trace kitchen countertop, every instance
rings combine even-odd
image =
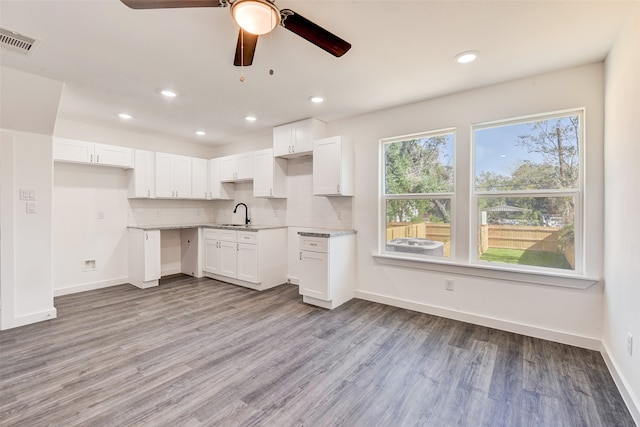
[[[270,229],[285,228],[287,227],[283,226],[253,225],[247,225],[249,226],[241,225],[222,224],[208,223],[200,223],[198,224],[182,224],[160,225],[144,225],[128,226],[128,228],[132,228],[146,230],[170,230],[179,229],[204,228],[225,229],[256,232],[260,230]]]
[[[319,230],[311,232],[310,231],[298,232],[299,235],[309,237],[317,237],[326,238],[342,236],[346,235],[357,234],[357,230]]]

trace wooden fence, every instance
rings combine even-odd
[[[558,253],[562,252],[573,267],[575,262],[573,243],[559,242],[560,229],[551,227],[525,226],[499,225],[481,225],[478,230],[478,253],[482,254],[489,248],[503,248]],[[429,223],[387,223],[386,236],[387,241],[398,238],[424,238],[445,243],[444,250],[445,256],[450,256],[450,246],[451,232],[449,224]]]

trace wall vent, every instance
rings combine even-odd
[[[0,27],[0,46],[7,49],[23,54],[27,56],[32,56],[40,41],[32,37],[24,35],[2,27]]]

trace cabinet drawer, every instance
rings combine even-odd
[[[213,239],[222,241],[235,242],[237,241],[237,233],[235,230],[217,229],[204,229],[203,234],[205,239]]]
[[[257,232],[253,232],[239,231],[238,234],[237,242],[240,243],[258,244],[258,234]]]
[[[300,249],[304,251],[308,251],[319,252],[327,253],[329,244],[328,243],[328,238],[313,237],[301,236],[300,239]]]

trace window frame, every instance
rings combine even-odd
[[[440,273],[467,276],[493,280],[503,280],[513,283],[521,283],[578,289],[586,289],[601,281],[600,277],[585,276],[586,218],[585,219],[587,168],[587,139],[586,107],[573,108],[490,121],[468,124],[468,144],[463,155],[464,164],[460,163],[458,133],[459,126],[380,139],[378,147],[378,164],[379,178],[378,197],[379,201],[377,249],[372,255],[376,263],[383,265],[408,268]],[[487,196],[475,191],[475,129],[480,126],[489,127],[576,114],[580,115],[580,130],[578,146],[579,166],[578,189],[548,190],[544,192],[524,190],[517,192],[517,196],[538,196],[559,197],[568,196],[575,197],[574,219],[575,239],[575,269],[569,270],[554,268],[537,269],[532,266],[519,266],[512,264],[497,264],[486,262],[477,262],[477,233],[478,211],[477,198]],[[385,143],[396,142],[419,136],[429,135],[433,136],[450,132],[454,134],[453,159],[454,180],[453,192],[445,194],[431,194],[425,197],[451,198],[451,251],[449,257],[429,257],[385,251],[386,237],[386,202],[390,196],[408,196],[413,197],[417,195],[385,195]],[[468,236],[458,235],[459,231],[467,228]],[[458,207],[468,208],[466,212],[458,212]],[[465,182],[459,182],[459,178],[466,176]],[[505,196],[500,192],[499,197]]]
[[[470,125],[470,168],[470,172],[469,260],[469,265],[487,268],[496,268],[516,271],[577,276],[583,275],[584,269],[584,201],[585,175],[585,107],[530,115],[474,124]],[[578,169],[577,188],[530,190],[488,191],[476,191],[476,130],[486,129],[530,122],[563,118],[561,117],[578,116],[580,124],[578,146]],[[479,220],[478,203],[479,198],[510,198],[541,197],[573,197],[575,201],[574,212],[574,247],[575,265],[573,270],[563,270],[558,268],[488,262],[480,260],[477,253],[478,237],[477,233]]]
[[[379,186],[378,190],[379,202],[378,254],[384,256],[423,260],[437,262],[450,262],[455,259],[455,232],[456,178],[456,137],[457,139],[456,128],[450,127],[435,130],[415,133],[394,137],[379,139]],[[435,193],[408,193],[386,194],[386,179],[385,146],[389,144],[422,138],[428,138],[450,134],[453,138],[453,157],[452,168],[453,174],[452,191]],[[450,200],[450,253],[448,257],[442,256],[407,254],[398,256],[399,252],[391,252],[386,250],[386,242],[387,219],[386,209],[388,200]]]

